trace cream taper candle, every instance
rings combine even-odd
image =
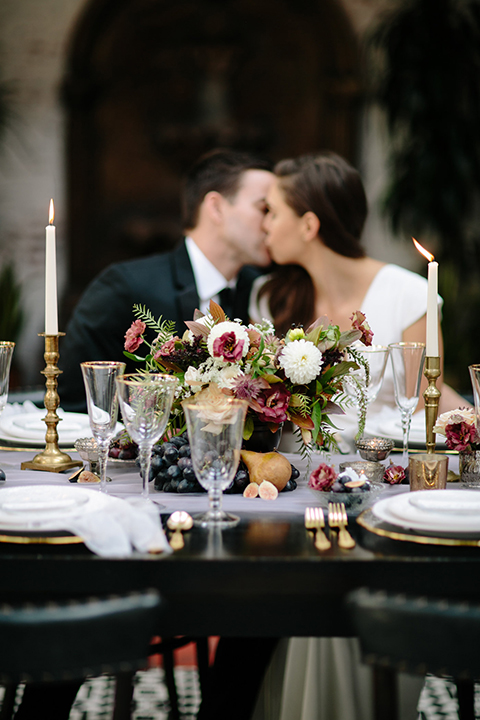
[[[54,218],[54,208],[53,199],[51,198],[49,210],[49,223],[46,227],[46,253],[45,276],[45,333],[48,335],[56,335],[58,331],[57,287],[56,266],[56,230],[53,224]]]

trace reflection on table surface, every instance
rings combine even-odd
[[[307,462],[294,455],[288,456],[302,473],[297,491],[280,495],[276,501],[249,500],[233,495],[225,495],[225,507],[241,515],[239,527],[220,532],[194,529],[185,534],[185,547],[169,556],[136,555],[126,560],[110,560],[92,555],[83,546],[51,547],[18,547],[0,544],[1,599],[98,594],[157,586],[167,599],[168,608],[164,618],[169,634],[277,635],[348,635],[351,631],[342,605],[348,590],[365,585],[399,591],[480,600],[480,588],[477,581],[480,559],[480,549],[422,547],[377,537],[350,521],[349,528],[358,541],[354,550],[340,550],[334,542],[332,549],[321,553],[314,546],[312,534],[304,530],[304,507],[315,504],[315,498],[306,486]],[[4,452],[0,453],[0,465],[8,475],[4,487],[47,481],[54,484],[66,484],[67,476],[18,470],[20,463],[31,458],[31,452]],[[136,467],[112,465],[107,472],[112,479],[108,491],[120,497],[141,493],[141,480]],[[167,507],[161,511],[163,520],[174,510],[200,511],[207,507],[207,497],[152,492],[151,497]],[[409,491],[407,487],[386,488],[386,493]],[[331,458],[337,464],[344,456]],[[312,464],[323,459],[315,456]],[[458,459],[452,458],[453,470]]]

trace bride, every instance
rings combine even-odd
[[[267,247],[277,267],[269,277],[259,278],[254,287],[250,305],[250,315],[253,322],[266,318],[273,321],[278,334],[286,333],[292,324],[307,326],[318,317],[325,315],[342,330],[350,329],[352,312],[362,310],[374,334],[373,343],[381,345],[403,341],[426,341],[427,281],[420,276],[393,264],[387,264],[367,256],[360,241],[367,213],[367,201],[359,173],[344,159],[330,151],[282,161],[275,168],[276,179],[267,197],[268,212],[264,221]],[[366,720],[371,717],[369,670],[359,664],[357,640],[344,638],[293,638],[280,643],[265,681],[262,698],[257,705],[254,720]],[[393,373],[389,362],[378,399],[368,409],[368,421],[377,423],[398,416],[394,400]],[[441,413],[467,403],[439,380],[438,387],[442,393]],[[346,418],[336,419],[346,437],[354,438],[357,428],[357,416],[353,407]],[[443,354],[442,336],[439,328],[439,353]]]
[[[267,197],[268,212],[263,223],[267,233],[266,244],[277,267],[270,276],[259,278],[254,285],[250,305],[251,320],[258,321],[264,317],[272,320],[278,334],[286,333],[293,323],[307,326],[318,317],[325,315],[343,331],[349,329],[353,311],[362,310],[374,334],[373,342],[378,345],[400,342],[426,342],[427,281],[417,274],[393,264],[387,264],[367,256],[360,240],[367,214],[367,202],[360,174],[346,160],[331,151],[282,161],[275,168],[276,179]],[[368,418],[372,426],[397,417],[391,364],[387,363],[383,384],[377,399],[368,409]],[[437,385],[442,393],[440,413],[466,403],[440,380]],[[337,421],[346,437],[353,438],[356,431],[356,412],[352,407],[345,418]],[[439,354],[443,356],[442,333],[439,327]]]

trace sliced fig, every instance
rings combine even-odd
[[[366,482],[366,478],[364,477],[362,478],[357,479],[359,480],[351,480],[347,482],[344,483],[345,487],[350,488],[357,488],[362,487],[365,483]]]
[[[253,482],[248,484],[243,493],[244,498],[256,498],[259,494],[259,486],[257,483]]]
[[[278,491],[274,484],[268,481],[263,481],[259,486],[259,495],[261,499],[268,500],[275,500],[278,496]]]

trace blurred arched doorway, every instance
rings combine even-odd
[[[171,246],[180,237],[179,196],[183,171],[203,152],[219,145],[255,150],[276,159],[320,148],[329,148],[355,160],[356,114],[360,93],[358,48],[354,34],[337,0],[175,0],[90,0],[74,31],[63,95],[68,117],[67,153],[70,278],[66,317],[89,280],[111,262],[153,252]]]

